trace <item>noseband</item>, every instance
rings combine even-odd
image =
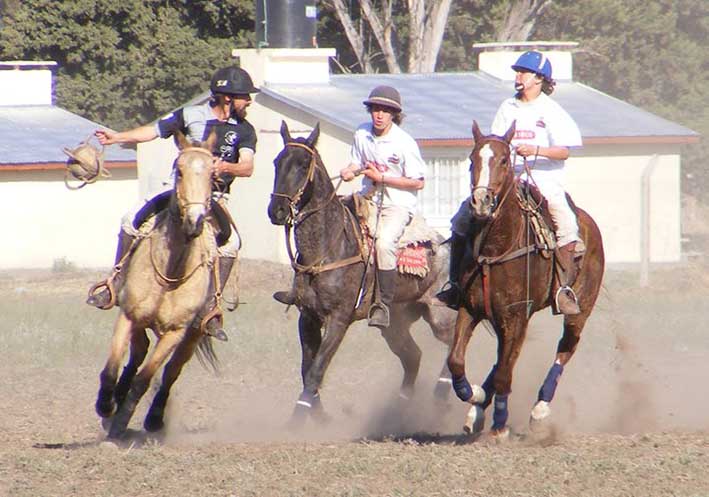
[[[177,201],[177,205],[181,219],[184,218],[185,212],[188,207],[192,205],[199,205],[204,206],[205,210],[209,210],[211,201],[211,187],[207,196],[207,198],[203,201],[192,201],[188,202],[184,200],[178,188],[175,188],[175,193]],[[188,152],[196,152],[207,155],[212,163],[213,164],[215,160],[211,152],[203,148],[197,147],[188,147],[182,150],[181,150],[177,160],[184,154]],[[211,170],[210,172],[210,178],[211,176]]]

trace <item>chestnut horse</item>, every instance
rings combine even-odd
[[[213,136],[203,144],[190,144],[181,133],[176,138],[180,152],[175,164],[175,184],[168,208],[156,216],[155,226],[149,234],[137,242],[127,265],[124,283],[120,290],[120,312],[115,323],[109,358],[100,375],[100,386],[95,407],[98,415],[110,422],[109,439],[123,436],[138,403],[147,390],[155,373],[166,360],[161,386],[154,398],[144,422],[145,430],[152,431],[162,430],[164,412],[171,387],[196,349],[213,368],[217,365],[210,339],[196,326],[192,326],[193,321],[210,297],[210,281],[217,258],[216,245],[207,219],[210,214]],[[150,355],[147,328],[153,329],[158,342]],[[118,370],[130,343],[130,358],[117,382]]]
[[[555,257],[543,256],[533,241],[535,237],[516,192],[520,182],[514,176],[514,166],[510,160],[510,145],[515,129],[514,123],[503,137],[483,136],[475,122],[473,126],[474,147],[471,154],[471,207],[477,228],[471,242],[475,259],[462,276],[463,299],[456,322],[454,340],[448,359],[455,392],[461,400],[472,403],[465,425],[466,431],[480,431],[484,422],[484,411],[495,397],[492,430],[493,435],[507,437],[508,399],[511,389],[513,370],[524,342],[529,320],[532,314],[553,304],[558,283],[556,278]],[[541,427],[551,411],[549,406],[564,367],[574,354],[587,319],[592,311],[599,291],[604,270],[604,256],[601,235],[593,219],[582,209],[576,208],[580,235],[586,246],[578,276],[573,286],[581,312],[576,315],[564,316],[563,333],[558,343],[555,359],[540,389],[537,401],[531,412],[530,423],[532,429]],[[465,359],[466,349],[475,327],[482,320],[489,320],[497,337],[497,361],[481,386],[471,386],[465,376]]]
[[[273,224],[286,226],[286,234],[293,225],[297,256],[291,261],[295,272],[296,305],[300,312],[298,327],[302,351],[301,369],[303,389],[292,416],[291,425],[298,428],[310,414],[317,421],[327,420],[320,398],[319,390],[327,368],[352,322],[365,318],[370,304],[374,268],[366,269],[368,259],[363,256],[358,223],[348,209],[337,196],[327,171],[315,147],[319,134],[318,125],[307,138],[292,138],[284,121],[280,130],[285,146],[274,161],[275,169],[274,189],[267,212]],[[391,326],[381,331],[389,347],[400,359],[404,374],[400,392],[404,399],[412,393],[420,365],[421,351],[411,336],[410,326],[421,317],[428,323],[437,339],[449,346],[455,314],[445,307],[433,305],[433,294],[447,278],[448,256],[447,244],[427,251],[429,273],[422,278],[405,275],[398,276],[394,303],[391,307]],[[435,390],[436,396],[446,396],[450,391],[450,379],[445,363]],[[361,285],[367,290],[360,306],[356,306]]]

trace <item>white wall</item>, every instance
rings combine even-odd
[[[74,192],[66,188],[63,181],[63,171],[38,171],[4,172],[0,175],[0,210],[3,214],[3,229],[5,234],[0,245],[0,268],[51,268],[54,261],[63,258],[80,267],[109,267],[113,264],[118,230],[122,214],[137,198],[137,182],[134,170],[119,170],[113,169],[112,178],[101,180]]]

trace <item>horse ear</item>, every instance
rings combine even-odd
[[[175,143],[179,150],[183,150],[191,145],[186,137],[182,132],[178,130],[174,133],[173,137],[175,141]]]
[[[320,134],[320,123],[318,122],[306,140],[307,143],[311,148],[315,146]]]
[[[516,121],[517,120],[513,121],[510,127],[505,134],[503,138],[508,143],[510,143],[513,138],[515,134],[516,126]]]
[[[280,131],[280,133],[285,144],[290,143],[288,142],[292,141],[288,126],[284,119],[282,121]]]
[[[202,144],[203,148],[205,148],[211,152],[214,152],[216,145],[217,141],[217,137],[216,128],[213,127],[210,132],[206,141]]]
[[[482,136],[483,136],[482,133],[479,128],[478,124],[476,120],[474,120],[473,123],[472,128],[472,132],[474,140],[477,143]]]

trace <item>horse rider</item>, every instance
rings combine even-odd
[[[214,152],[215,160],[213,168],[213,198],[226,209],[232,183],[235,177],[251,177],[253,170],[257,139],[254,127],[246,119],[247,109],[251,102],[251,94],[259,91],[253,84],[251,77],[245,70],[238,67],[227,67],[216,70],[210,81],[211,98],[205,103],[181,108],[166,115],[155,123],[120,132],[97,130],[95,134],[102,145],[121,143],[141,143],[150,141],[158,137],[167,138],[179,130],[191,141],[205,141],[214,129],[218,143]],[[164,178],[157,192],[140,201],[123,216],[116,256],[116,265],[129,252],[138,234],[134,221],[138,213],[146,204],[166,197],[166,192],[170,192],[175,181],[171,178]],[[219,262],[220,280],[223,288],[229,276],[241,243],[237,233],[233,231],[231,237],[221,248],[221,252],[230,256],[221,256]],[[110,308],[111,296],[108,287],[88,297],[87,303],[102,309]],[[221,319],[211,318],[206,327],[208,333],[215,336],[226,336],[221,328]]]
[[[388,308],[393,300],[397,273],[396,268],[397,243],[416,210],[417,200],[416,192],[424,187],[425,165],[417,145],[413,138],[399,127],[403,119],[401,97],[395,88],[388,86],[376,86],[363,103],[372,121],[360,125],[355,132],[350,154],[350,164],[339,172],[343,181],[350,181],[360,174],[364,176],[361,194],[372,199],[378,207],[370,210],[369,227],[378,231],[374,234],[378,284],[381,303],[370,312],[369,325],[384,328],[389,326]],[[283,304],[293,304],[296,296],[291,292],[276,292],[273,297]]]
[[[563,185],[564,166],[571,149],[582,147],[582,138],[577,125],[568,113],[549,96],[554,90],[555,82],[552,78],[552,66],[547,57],[539,51],[527,51],[521,55],[511,67],[515,72],[515,96],[503,101],[497,111],[491,127],[491,133],[502,137],[515,121],[516,131],[511,143],[515,159],[515,172],[522,180],[533,182],[546,199],[555,229],[559,261],[563,269],[560,283],[561,289],[558,295],[558,310],[565,315],[579,314],[580,310],[571,287],[578,273],[577,260],[586,249],[580,237],[576,216],[569,205]],[[448,287],[437,295],[441,301],[454,308],[459,307],[460,297],[459,280],[464,258],[466,237],[471,226],[472,214],[467,199],[452,220],[450,274]],[[525,169],[525,161],[533,170],[533,178],[528,178]]]

